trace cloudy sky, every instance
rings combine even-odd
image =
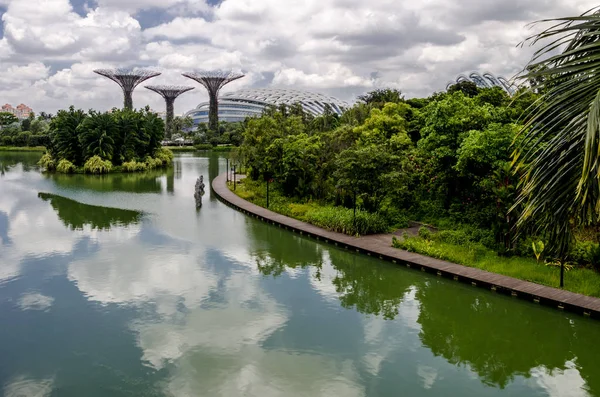
[[[77,107],[103,110],[123,104],[117,85],[93,73],[94,68],[121,66],[154,68],[164,73],[147,84],[198,85],[179,74],[184,71],[221,68],[243,71],[247,77],[231,84],[224,91],[248,87],[276,86],[309,89],[352,101],[357,95],[378,87],[400,88],[407,97],[420,96],[444,89],[448,80],[459,73],[471,70],[489,71],[511,78],[531,57],[531,48],[520,48],[516,45],[534,31],[527,24],[538,19],[578,14],[598,4],[588,0],[221,0],[0,0],[0,102],[14,105],[23,102],[40,111],[54,112],[73,104]],[[134,107],[148,105],[161,111],[164,105],[158,95],[141,87],[134,93]],[[176,113],[182,113],[206,99],[206,93],[199,87],[176,101]]]

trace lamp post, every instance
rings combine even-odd
[[[266,207],[268,210],[269,206],[269,179],[267,179],[266,192]]]
[[[356,230],[356,190],[354,190],[353,205],[353,225]]]
[[[233,183],[233,189],[235,192],[236,188],[236,165],[234,164],[231,169],[232,169]]]
[[[564,286],[564,264],[565,263],[561,262],[560,273],[560,288],[563,288]]]
[[[227,157],[226,162],[226,169],[227,175],[226,182],[229,182],[229,160]]]

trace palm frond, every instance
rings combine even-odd
[[[600,194],[598,180],[600,169],[600,23],[599,8],[595,8],[580,16],[541,21],[545,23],[552,22],[552,26],[527,40],[534,45],[543,41],[547,43],[536,51],[522,78],[541,80],[543,93],[540,101],[536,103],[522,131],[521,145],[515,152],[513,162],[518,169],[527,169],[521,181],[520,193],[515,206],[522,205],[523,210],[517,224],[519,229],[545,235],[553,243],[551,247],[557,254],[566,254],[572,241],[572,226],[597,221],[600,207]]]

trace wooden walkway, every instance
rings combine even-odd
[[[358,237],[349,236],[345,234],[330,231],[271,211],[242,199],[229,190],[226,181],[226,174],[222,173],[212,181],[212,188],[220,200],[226,204],[242,212],[266,222],[312,238],[344,248],[419,270],[433,273],[497,292],[507,294],[541,304],[552,306],[561,310],[567,310],[595,318],[600,320],[600,299],[513,278],[453,263],[398,249],[391,246],[391,234],[373,235]]]

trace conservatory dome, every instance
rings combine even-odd
[[[510,95],[514,94],[517,88],[505,78],[501,76],[496,76],[489,72],[484,72],[482,75],[478,72],[474,71],[467,74],[461,74],[456,77],[454,81],[450,81],[447,85],[447,89],[451,86],[458,83],[465,81],[473,82],[480,88],[485,88],[500,87]]]
[[[231,122],[242,121],[247,117],[260,116],[265,108],[270,105],[292,104],[299,103],[307,113],[317,116],[323,114],[328,104],[332,112],[341,115],[345,109],[349,108],[349,104],[336,98],[317,93],[285,88],[249,88],[221,95],[218,100],[218,108],[219,120]],[[209,102],[202,102],[194,109],[185,114],[193,119],[195,124],[208,123]]]

